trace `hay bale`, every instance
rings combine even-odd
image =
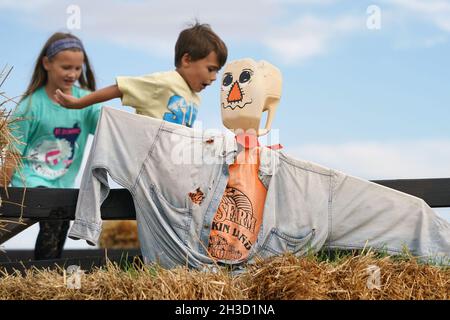
[[[120,220],[116,221],[104,221],[102,231],[99,240],[99,245],[101,248],[120,249],[124,249],[139,248],[140,246],[138,236],[137,225],[136,221],[126,220]]]
[[[301,258],[290,255],[259,262],[249,270],[247,283],[252,283],[249,294],[253,299],[271,299],[294,300],[298,299],[347,300],[424,300],[432,299],[447,301],[450,297],[450,268],[418,263],[417,259],[411,257],[400,260],[389,256],[378,258],[373,252],[352,256],[348,256],[333,262],[321,261],[316,256]],[[378,279],[370,279],[375,275],[372,270],[378,270]]]
[[[63,270],[42,271],[30,270],[24,276],[19,273],[12,275],[0,274],[0,300],[11,299],[85,299],[114,300],[118,299],[143,300],[162,299],[181,300],[281,300],[314,299],[358,300],[362,299],[375,300],[397,299],[404,300],[448,300],[450,296],[450,268],[420,264],[414,259],[398,261],[389,257],[377,258],[371,254],[363,254],[355,256],[349,256],[336,261],[323,261],[316,256],[300,258],[291,255],[287,255],[259,262],[251,266],[242,274],[235,275],[221,268],[216,272],[207,272],[187,269],[183,267],[167,270],[155,265],[133,267],[123,270],[110,263],[104,268],[83,274],[80,289],[69,289],[66,284]],[[373,265],[380,267],[380,287],[375,288],[368,286],[368,268]]]

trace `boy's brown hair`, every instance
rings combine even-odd
[[[220,68],[226,63],[228,52],[226,45],[220,38],[211,28],[209,24],[199,24],[197,21],[195,24],[180,33],[175,46],[175,66],[180,67],[182,57],[187,52],[193,61],[199,60],[204,58],[214,51],[217,55]]]

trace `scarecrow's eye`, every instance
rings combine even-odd
[[[245,83],[249,81],[251,77],[251,75],[250,71],[246,70],[244,70],[240,75],[239,80],[240,84]]]
[[[228,86],[232,83],[233,79],[233,77],[231,73],[227,73],[224,75],[223,82],[223,86]]]

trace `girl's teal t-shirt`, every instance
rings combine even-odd
[[[80,168],[87,139],[89,134],[94,134],[101,109],[101,105],[94,105],[81,109],[67,109],[53,102],[48,96],[43,86],[19,104],[13,114],[13,119],[18,119],[9,125],[12,133],[20,143],[14,143],[15,147],[23,157],[23,166],[14,172],[11,182],[12,187],[36,187],[40,186],[52,188],[73,188],[75,180]],[[72,90],[73,96],[80,98],[90,92],[74,86]]]

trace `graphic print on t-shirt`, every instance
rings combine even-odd
[[[163,120],[174,123],[187,126],[188,127],[192,127],[195,121],[197,114],[197,106],[193,103],[187,103],[183,97],[176,95],[174,95],[169,99],[167,107],[171,112],[166,112],[163,117]]]
[[[73,160],[75,152],[78,147],[76,141],[81,132],[78,124],[76,124],[71,128],[58,127],[53,129],[53,135],[50,135],[42,137],[33,143],[27,156],[35,172],[41,176],[50,179],[57,179],[67,172]]]
[[[256,220],[253,215],[253,209],[249,198],[242,192],[235,188],[227,187],[216,214],[213,221],[211,231],[218,231],[217,234],[211,232],[209,244],[210,254],[215,258],[227,260],[240,260],[243,256],[242,250],[250,251],[252,244],[252,234],[255,232]],[[219,233],[231,235],[227,239]]]
[[[262,222],[264,205],[267,191],[264,185],[260,180],[258,175],[259,169],[259,148],[246,149],[238,154],[234,163],[229,166],[229,177],[227,185],[216,213],[212,222],[208,245],[208,252],[214,258],[221,260],[236,261],[242,261],[247,258],[253,245],[256,243],[258,235]]]

